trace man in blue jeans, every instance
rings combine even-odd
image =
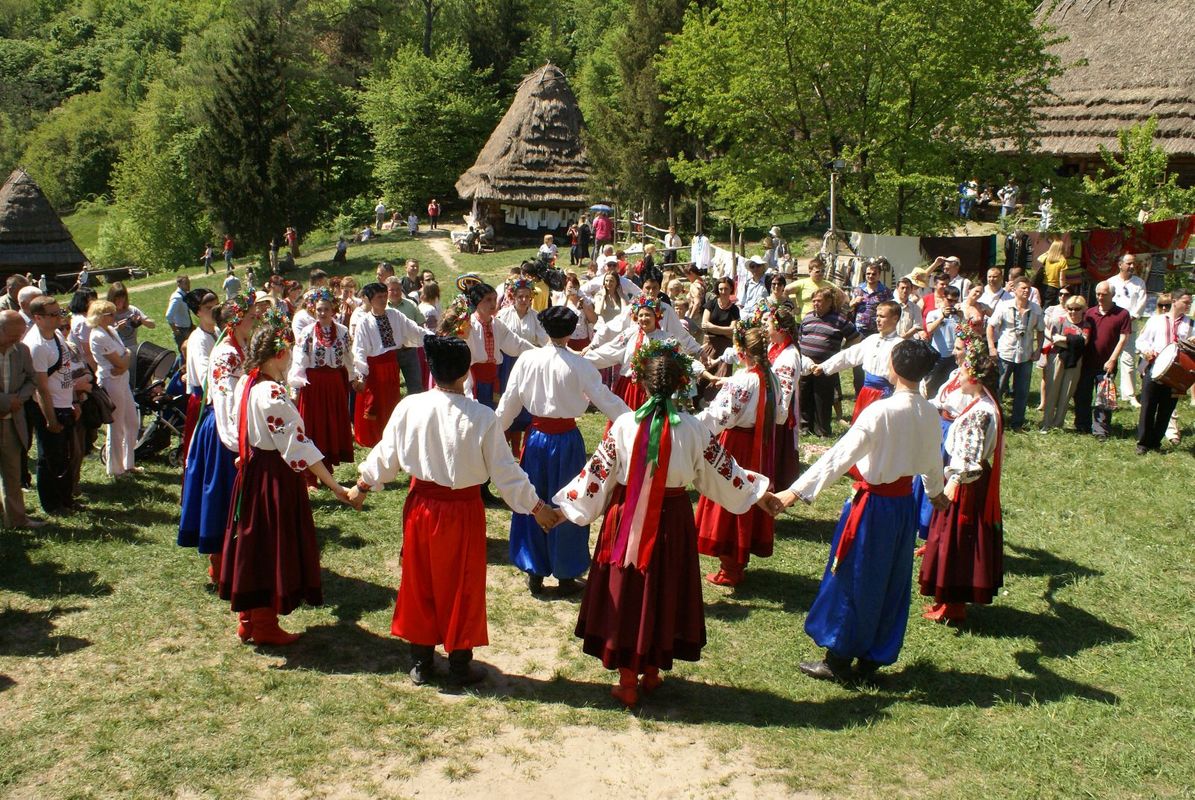
[[[1075,427],[1078,432],[1092,434],[1102,442],[1110,434],[1112,411],[1093,403],[1093,392],[1105,377],[1115,377],[1119,357],[1132,333],[1130,313],[1113,302],[1113,290],[1105,280],[1096,285],[1097,303],[1086,312],[1083,322],[1088,335],[1081,373],[1075,395]]]
[[[1012,384],[1013,404],[1009,425],[1012,430],[1021,430],[1024,425],[1033,365],[1040,356],[1044,335],[1044,321],[1042,308],[1029,300],[1031,285],[1027,277],[1021,276],[1013,281],[1013,302],[1002,303],[988,320],[987,335],[990,350],[998,355],[1002,388]]]

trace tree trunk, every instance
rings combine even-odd
[[[422,48],[423,55],[428,58],[432,57],[432,37],[434,20],[438,13],[439,9],[436,5],[434,0],[423,0],[425,14],[424,15],[424,26]]]

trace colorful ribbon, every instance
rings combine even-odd
[[[657,534],[671,451],[671,427],[680,423],[679,414],[672,399],[653,394],[634,414],[639,425],[628,474],[626,500],[622,510],[618,532],[607,563],[635,566],[640,571],[645,570],[651,559]],[[645,497],[644,484],[650,480]],[[653,468],[649,478],[648,471],[649,465]]]

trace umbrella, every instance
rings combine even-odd
[[[595,212],[602,212],[609,213],[613,210],[611,206],[604,204],[596,204],[591,206],[589,210]]]

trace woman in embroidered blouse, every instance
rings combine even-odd
[[[767,335],[759,318],[746,322],[735,322],[735,350],[744,369],[723,380],[718,393],[709,406],[695,415],[718,438],[719,444],[741,465],[774,480],[775,439],[779,389],[767,358]],[[742,514],[736,514],[703,495],[697,504],[698,553],[718,557],[721,563],[719,570],[706,576],[706,580],[716,585],[733,587],[742,581],[745,568],[751,556],[769,557],[773,550],[773,518],[759,508],[751,508]]]
[[[297,407],[311,439],[324,455],[324,463],[330,469],[341,463],[353,461],[353,441],[349,415],[349,393],[351,358],[347,328],[336,322],[337,305],[329,290],[321,288],[310,290],[304,298],[306,310],[315,318],[315,322],[298,335],[288,376],[288,384],[297,391]],[[314,486],[314,477],[309,475],[308,484]]]
[[[1003,423],[1000,408],[989,385],[994,377],[987,344],[981,336],[968,333],[961,334],[964,350],[958,374],[958,389],[967,403],[951,424],[946,439],[945,495],[950,505],[933,513],[919,578],[921,594],[934,598],[923,616],[934,621],[960,621],[966,618],[966,602],[989,604],[1003,583],[1003,534],[1000,501],[1000,484],[1003,441]]]
[[[584,356],[599,368],[622,366],[613,390],[632,410],[637,409],[647,397],[645,390],[632,374],[632,361],[637,351],[650,340],[669,338],[658,326],[663,312],[659,300],[642,293],[631,302],[631,313],[638,326],[623,331],[614,340],[595,348],[590,348]]]
[[[130,472],[142,472],[134,464],[136,443],[139,425],[139,417],[130,386],[128,371],[132,355],[115,329],[115,306],[111,302],[95,300],[88,307],[89,341],[90,351],[98,366],[99,385],[107,392],[114,406],[112,423],[108,425],[104,450],[107,474],[115,478]]]
[[[291,355],[291,333],[287,317],[271,311],[262,327],[254,333],[245,358],[246,373],[237,386],[235,400],[239,445],[237,473],[223,549],[223,566],[219,582],[219,594],[238,615],[237,636],[260,645],[288,645],[299,637],[278,627],[278,614],[288,614],[302,603],[322,604],[319,548],[303,474],[310,472],[342,501],[349,505],[348,492],[338,484],[324,464],[324,456],[305,432],[303,422],[284,385]]]
[[[790,307],[783,303],[765,315],[769,342],[768,355],[773,374],[779,385],[777,401],[774,468],[776,485],[786,486],[795,481],[799,473],[799,379],[811,372],[815,362],[803,356],[798,345],[798,323]]]
[[[552,498],[572,523],[587,526],[605,511],[605,518],[592,561],[576,629],[585,653],[600,658],[607,669],[619,669],[619,680],[611,694],[629,708],[638,702],[640,690],[650,692],[661,684],[660,670],[671,669],[674,659],[697,661],[706,640],[702,594],[692,505],[684,489],[690,484],[733,512],[744,513],[756,502],[765,508],[770,499],[767,478],[741,468],[696,418],[675,408],[674,397],[688,379],[688,358],[677,353],[674,343],[652,342],[638,355],[635,375],[651,405],[640,419],[635,411],[621,416],[614,422],[582,472]]]

